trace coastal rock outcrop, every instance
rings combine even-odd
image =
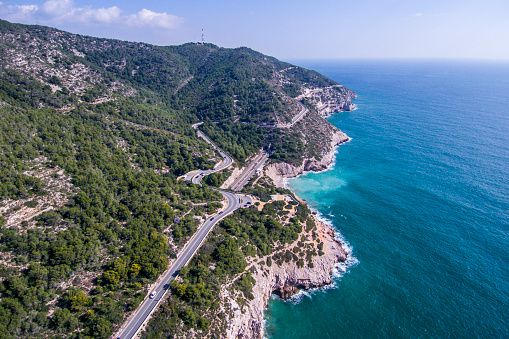
[[[326,117],[330,116],[332,113],[342,111],[352,111],[357,107],[352,101],[356,97],[355,93],[341,85],[335,85],[323,87],[313,87],[305,84],[301,90],[302,94],[295,98],[300,101],[305,101],[310,104],[313,105],[321,116]]]
[[[316,226],[313,231],[307,231],[303,229],[297,241],[273,252],[270,256],[254,259],[249,268],[255,281],[252,291],[252,298],[245,303],[239,303],[237,295],[226,286],[222,287],[221,296],[222,308],[228,316],[226,334],[228,338],[262,338],[264,334],[264,312],[272,295],[285,299],[292,298],[301,291],[332,285],[335,271],[344,270],[351,256],[350,251],[346,244],[337,237],[332,225],[323,221],[313,214],[313,219]],[[300,164],[296,165],[285,162],[277,162],[268,165],[265,170],[265,175],[272,179],[275,185],[279,187],[284,187],[286,178],[295,177],[307,171],[322,171],[327,169],[334,163],[337,146],[350,141],[348,136],[325,120],[323,116],[339,110],[349,110],[355,108],[351,102],[355,95],[350,90],[346,95],[331,99],[326,106],[314,107],[321,117],[311,117],[304,120],[301,128],[306,128],[306,124],[312,124],[313,128],[319,127],[324,144],[314,148],[318,152],[315,156],[304,158]],[[290,253],[301,247],[306,243],[310,244],[310,248],[319,249],[308,257],[307,265],[303,265],[297,260],[287,260]],[[273,260],[279,256],[286,257],[286,260]],[[317,93],[315,98],[324,93]]]
[[[272,179],[275,185],[279,187],[285,187],[285,179],[295,177],[305,172],[311,171],[316,172],[326,170],[333,164],[335,157],[336,147],[351,140],[346,134],[336,128],[331,137],[328,145],[322,149],[324,153],[318,161],[315,157],[309,159],[305,158],[300,165],[296,166],[285,162],[278,162],[270,164],[266,167],[265,174]]]
[[[301,291],[330,285],[333,281],[334,273],[342,270],[341,266],[344,266],[350,255],[349,249],[338,239],[331,226],[315,217],[316,228],[312,231],[304,231],[298,241],[276,251],[269,256],[260,258],[255,258],[248,269],[252,272],[255,283],[252,290],[253,298],[244,304],[238,302],[235,294],[226,286],[222,289],[221,296],[223,308],[230,317],[227,321],[226,338],[262,338],[264,334],[264,312],[272,295],[276,295],[283,299],[288,299],[293,297]],[[297,247],[302,248],[303,243],[315,247],[323,248],[310,257],[309,263],[301,267],[296,260],[284,260],[285,254],[294,251]]]

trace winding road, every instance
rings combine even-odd
[[[113,338],[129,339],[135,337],[140,331],[169,291],[170,284],[178,275],[180,271],[192,258],[203,243],[210,232],[217,223],[238,209],[248,207],[252,205],[253,201],[249,195],[241,194],[223,190],[218,190],[222,195],[226,202],[225,207],[214,215],[205,220],[205,221],[178,254],[176,259],[172,262],[167,270],[159,277],[151,291],[150,295],[146,297],[136,310],[132,313]],[[182,178],[195,184],[200,184],[204,176],[223,170],[233,164],[233,158],[223,151],[198,129],[199,123],[192,126],[197,130],[198,136],[202,138],[216,149],[223,159],[212,169],[206,170],[196,170],[188,173]]]

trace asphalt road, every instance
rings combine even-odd
[[[115,337],[124,339],[133,338],[138,333],[149,317],[155,310],[166,294],[169,290],[170,284],[178,275],[181,269],[189,262],[205,240],[207,236],[216,224],[239,208],[245,208],[251,206],[253,202],[251,197],[247,195],[234,193],[228,191],[218,190],[226,200],[225,208],[219,211],[204,222],[188,242],[177,256],[176,260],[171,263],[170,266],[158,279],[150,293],[156,294],[151,298],[147,296],[117,333]],[[199,136],[203,138],[212,145],[219,152],[223,159],[212,170],[195,170],[185,175],[184,179],[190,181],[195,184],[200,184],[204,176],[224,169],[230,166],[233,162],[233,158],[220,149],[206,136],[198,130]],[[196,130],[199,125],[192,125]]]
[[[218,150],[223,159],[218,163],[217,163],[213,169],[205,170],[199,170],[193,171],[185,175],[185,180],[191,181],[194,184],[201,184],[201,180],[207,175],[217,172],[227,168],[233,164],[233,158],[227,154],[220,150]]]
[[[119,338],[133,338],[151,314],[157,307],[169,289],[170,284],[178,275],[180,271],[192,258],[204,241],[209,233],[218,222],[238,209],[242,207],[247,207],[251,205],[252,201],[251,197],[224,191],[219,191],[227,201],[226,208],[206,220],[181,251],[178,255],[176,260],[170,265],[169,269],[162,274],[155,286],[150,292],[155,292],[154,298],[146,297],[135,312],[129,319],[128,322],[117,336]]]
[[[203,133],[198,129],[200,123],[193,125],[193,128],[197,130],[197,135],[208,143],[219,153],[222,158],[220,162],[215,165],[213,169],[205,170],[195,170],[188,173],[184,176],[184,180],[192,182],[194,184],[201,184],[201,180],[207,175],[224,170],[232,165],[234,161],[232,157],[222,150]]]
[[[293,117],[290,123],[282,124],[281,124],[277,127],[286,129],[292,127],[304,117],[304,116],[310,111],[306,108],[301,104],[300,103],[301,109],[301,110],[297,115]]]
[[[242,190],[247,183],[259,168],[261,168],[268,158],[268,154],[262,151],[254,157],[249,163],[244,170],[235,180],[229,187],[232,191],[238,191]]]

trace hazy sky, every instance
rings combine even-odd
[[[472,58],[509,59],[509,0],[316,0],[312,1],[286,0],[209,0],[123,1],[39,0],[12,1],[0,0],[0,18],[16,22],[45,24],[77,33],[167,45],[199,40],[203,26],[206,41],[227,47],[246,46],[277,57],[289,59],[322,58]]]

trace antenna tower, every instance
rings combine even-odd
[[[202,27],[201,36],[201,44],[203,45],[205,41],[204,29]]]

